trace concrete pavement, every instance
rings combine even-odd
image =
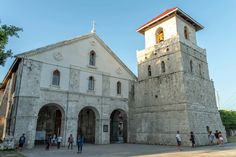
[[[222,147],[216,146],[209,146],[193,148],[189,147],[183,147],[183,151],[177,151],[176,146],[163,146],[155,145],[133,144],[121,144],[99,145],[95,145],[85,144],[83,149],[83,153],[77,155],[77,146],[73,150],[69,150],[65,147],[63,147],[59,150],[56,149],[56,147],[52,147],[49,151],[45,151],[44,147],[37,147],[31,150],[23,150],[22,154],[23,154],[27,157],[84,157],[236,157],[236,143],[232,143],[230,144],[226,144]]]

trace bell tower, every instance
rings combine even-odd
[[[135,86],[135,99],[134,103],[131,107],[130,126],[130,142],[143,143],[174,145],[176,144],[175,135],[179,130],[185,146],[189,144],[189,134],[192,130],[196,136],[196,145],[204,145],[208,144],[208,132],[218,130],[225,132],[216,104],[214,86],[209,77],[208,67],[205,49],[200,48],[197,44],[196,37],[196,32],[204,27],[179,8],[173,8],[167,10],[161,14],[140,27],[136,31],[145,36],[145,49],[137,51],[138,73],[138,81]]]

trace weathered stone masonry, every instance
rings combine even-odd
[[[145,36],[145,50],[137,51],[138,71],[138,79],[98,36],[95,32],[79,37],[47,46],[18,55],[0,87],[0,136],[13,135],[16,140],[25,132],[27,147],[32,148],[49,135],[56,134],[63,136],[63,145],[71,133],[75,137],[80,134],[84,134],[87,142],[98,144],[108,144],[114,142],[142,143],[151,144],[176,145],[175,133],[179,129],[184,145],[190,145],[189,138],[190,131],[194,131],[197,145],[208,145],[208,131],[221,130],[225,135],[225,130],[223,126],[217,109],[213,82],[210,78],[205,50],[197,46],[196,37],[196,32],[204,28],[179,8],[172,8],[140,27],[137,31]],[[52,84],[54,70],[59,72],[59,85]],[[95,51],[96,59],[95,65],[90,65],[90,53]],[[94,78],[92,90],[88,88],[89,78]],[[118,81],[121,85],[121,93],[118,92]]]

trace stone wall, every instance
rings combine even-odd
[[[208,66],[205,51],[195,45],[190,47],[180,41],[177,37],[176,39],[167,40],[151,48],[150,48],[137,52],[138,61],[139,81],[135,85],[135,92],[134,101],[130,105],[130,142],[135,143],[161,144],[168,145],[176,145],[176,141],[175,136],[178,129],[182,137],[182,141],[184,145],[190,145],[189,136],[191,130],[196,134],[196,145],[204,145],[208,144],[208,132],[206,128],[207,126],[211,131],[220,130],[225,134],[225,131],[220,118],[216,105],[214,88],[213,83],[209,78]],[[165,72],[161,72],[161,61],[165,61]],[[152,69],[152,75],[148,77],[148,65],[151,65]],[[192,62],[192,72],[190,66],[190,59]]]
[[[40,87],[40,78],[43,77],[41,73],[41,68],[43,65],[43,63],[31,60],[25,60],[23,66],[23,70],[19,95],[17,95],[17,112],[15,128],[15,133],[14,135],[17,140],[24,132],[26,136],[26,143],[28,148],[32,148],[34,146],[35,134],[36,134],[37,120],[39,111],[43,106],[48,105],[54,106],[60,108],[62,112],[62,118],[61,135],[63,138],[63,144],[67,144],[67,139],[71,133],[75,138],[77,135],[78,122],[79,118],[78,117],[81,110],[85,108],[88,108],[94,111],[96,119],[95,122],[95,144],[106,144],[110,143],[110,132],[103,132],[103,126],[106,125],[110,128],[110,116],[113,111],[119,109],[124,111],[128,116],[128,98],[110,96],[110,80],[114,78],[106,75],[102,75],[102,95],[96,95],[96,93],[82,93],[78,90],[79,88],[79,81],[80,70],[72,68],[70,70],[70,80],[68,80],[70,90],[65,90],[55,87],[50,86],[46,87]],[[127,80],[128,84],[128,88],[132,82]]]
[[[186,111],[186,106],[184,94],[185,94],[183,83],[183,78],[182,73],[176,73],[174,74],[170,74],[157,77],[154,77],[144,81],[140,81],[135,84],[135,101],[133,107],[134,108],[130,108],[131,112],[131,116],[130,123],[131,126],[130,131],[130,142],[135,143],[161,144],[176,145],[175,135],[177,130],[183,133],[186,138],[189,131],[189,123],[187,118],[188,114]],[[189,142],[185,140],[184,143]]]

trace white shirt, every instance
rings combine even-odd
[[[62,137],[60,135],[58,138],[57,136],[57,141],[60,142],[62,142]]]
[[[179,141],[181,141],[181,138],[179,134],[176,134],[176,139]]]

